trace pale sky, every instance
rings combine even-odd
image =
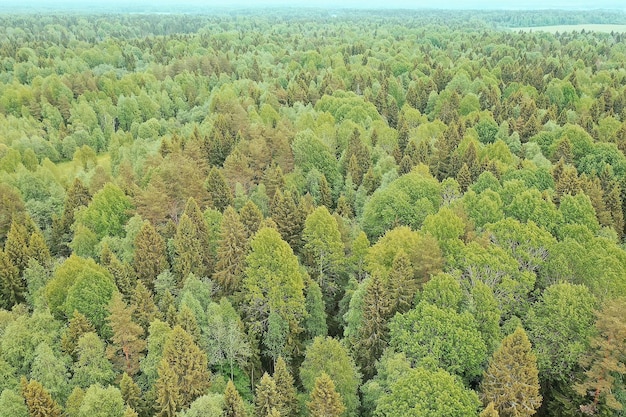
[[[0,12],[15,7],[41,8],[47,10],[71,8],[87,9],[91,8],[98,9],[121,6],[130,6],[135,9],[140,9],[144,7],[148,9],[162,8],[166,7],[170,10],[175,10],[176,6],[188,5],[214,7],[263,7],[270,6],[344,8],[415,8],[490,9],[542,9],[551,8],[574,9],[596,9],[601,8],[626,10],[626,1],[622,0],[513,0],[472,0],[468,1],[460,0],[388,0],[384,1],[364,0],[260,0],[256,1],[244,0],[105,0],[0,0]]]

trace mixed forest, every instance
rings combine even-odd
[[[622,13],[389,12],[268,10],[257,12],[173,15],[0,14],[0,417],[258,417],[625,416],[626,412],[626,254],[624,243],[626,198],[626,34],[585,32],[522,33],[500,27],[626,19]]]

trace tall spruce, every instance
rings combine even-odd
[[[60,406],[53,400],[51,396],[38,381],[34,380],[27,381],[23,376],[20,384],[22,395],[24,398],[30,417],[60,417],[63,415]]]
[[[330,377],[323,371],[320,376],[315,379],[315,384],[310,396],[310,401],[306,404],[311,417],[338,417],[342,416],[345,410],[340,394],[335,389],[334,383]]]
[[[145,334],[147,334],[150,324],[154,319],[159,317],[159,311],[154,301],[152,293],[148,290],[142,282],[138,281],[131,297],[131,303],[134,307],[132,314],[133,321],[140,325],[143,329]]]
[[[484,405],[492,402],[501,417],[524,417],[534,415],[541,404],[542,398],[539,392],[539,382],[536,355],[532,352],[530,342],[524,330],[519,326],[512,334],[504,338],[500,346],[494,353],[484,374],[480,387],[480,395]]]
[[[221,227],[217,253],[217,263],[215,269],[214,279],[220,284],[223,293],[227,295],[233,294],[239,287],[245,267],[245,258],[248,252],[248,246],[246,229],[239,219],[239,216],[233,208],[229,206],[224,212]]]
[[[85,316],[76,310],[75,310],[72,317],[69,321],[68,326],[63,333],[61,337],[61,349],[64,353],[70,355],[75,360],[77,359],[76,352],[76,348],[78,341],[82,335],[92,332],[95,332],[95,329]]]
[[[296,417],[298,414],[298,405],[297,392],[294,384],[294,380],[283,357],[279,357],[276,362],[273,377],[276,385],[278,397],[281,404],[280,415],[284,417]]]
[[[9,256],[4,251],[0,250],[0,307],[7,309],[11,309],[14,305],[24,301],[24,295],[26,291],[25,285],[22,279],[21,280],[19,269],[12,262]]]
[[[232,380],[228,380],[224,394],[224,417],[247,417],[246,410],[243,401]]]
[[[241,209],[239,214],[240,216],[240,220],[244,227],[246,235],[249,240],[258,230],[263,219],[263,214],[259,208],[252,200],[248,200],[245,204]]]
[[[109,358],[119,371],[122,371],[132,376],[136,374],[139,370],[139,363],[144,356],[144,352],[146,348],[146,343],[143,338],[144,330],[141,326],[134,322],[132,318],[136,305],[127,306],[118,292],[113,297],[109,306],[110,315],[108,319],[110,327],[112,331],[111,342],[107,347],[107,354]]]
[[[223,212],[229,205],[233,205],[233,197],[232,192],[227,183],[221,171],[214,166],[209,172],[205,183],[205,187],[209,195],[209,203],[211,207],[221,212]]]
[[[282,407],[275,381],[266,372],[262,377],[256,389],[255,404],[255,413],[256,417],[266,417],[270,416],[273,409],[279,410]]]
[[[159,234],[149,221],[145,221],[135,238],[134,243],[135,250],[134,255],[134,268],[138,279],[142,281],[146,287],[152,290],[154,287],[154,281],[159,274],[168,267],[165,241]]]

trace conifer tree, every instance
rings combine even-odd
[[[335,390],[335,386],[331,378],[323,371],[320,376],[315,379],[315,384],[310,396],[310,402],[307,403],[307,407],[311,416],[312,417],[339,417],[344,413],[345,409],[340,394]]]
[[[331,189],[329,185],[325,175],[322,174],[319,181],[319,205],[325,205],[329,210],[334,206],[333,201]]]
[[[400,249],[394,258],[387,283],[388,291],[390,302],[390,318],[397,312],[404,313],[411,309],[416,294],[418,290],[418,285],[416,281],[413,277],[415,272],[410,260],[404,250]]]
[[[172,368],[167,360],[164,357],[159,364],[158,373],[159,376],[155,386],[157,394],[156,405],[157,417],[175,417],[178,410],[182,408],[183,399],[180,392],[179,381],[179,377]]]
[[[95,332],[95,329],[85,316],[76,310],[74,310],[72,318],[70,319],[67,327],[61,337],[61,348],[63,352],[71,356],[75,360],[77,359],[76,352],[76,348],[78,341],[82,335],[92,332]]]
[[[519,326],[512,334],[504,338],[499,348],[495,351],[483,376],[480,388],[480,394],[484,404],[493,403],[495,408],[501,417],[522,417],[534,415],[541,404],[542,397],[539,393],[539,385],[537,363],[535,354],[531,350],[531,346],[525,331]]]
[[[248,250],[247,233],[236,212],[232,207],[228,207],[224,212],[222,221],[217,253],[217,262],[214,277],[220,285],[224,294],[229,295],[238,290],[245,266],[245,260]]]
[[[43,234],[38,230],[34,231],[29,238],[28,247],[28,257],[36,260],[40,265],[45,266],[49,264],[51,260],[51,256],[50,251],[45,241]]]
[[[621,384],[620,378],[626,375],[626,317],[625,298],[617,298],[606,302],[602,309],[596,313],[597,318],[595,325],[597,336],[593,337],[590,344],[591,349],[588,355],[581,357],[580,363],[585,370],[584,380],[574,386],[574,390],[583,398],[593,397],[591,402],[580,407],[584,413],[592,415],[600,413],[604,409],[609,412],[614,413],[622,410],[623,406],[615,396],[617,384]]]
[[[132,376],[139,371],[139,364],[144,355],[143,354],[146,348],[146,343],[143,339],[144,329],[132,320],[133,314],[136,308],[135,305],[126,306],[119,293],[116,293],[113,297],[109,306],[110,315],[108,319],[112,331],[111,342],[107,347],[107,355],[117,367],[121,371],[127,373]]]
[[[50,395],[38,381],[34,380],[27,381],[25,377],[22,377],[21,384],[21,392],[31,417],[62,417],[62,411],[58,404],[54,401]]]
[[[226,386],[224,397],[224,417],[247,417],[247,414],[244,405],[243,401],[232,380],[229,380]]]
[[[179,398],[177,405],[180,409],[188,406],[198,397],[205,394],[210,384],[209,380],[210,376],[207,363],[207,355],[196,344],[191,336],[181,326],[175,326],[168,338],[163,350],[162,361],[167,363],[167,369],[163,369],[167,376],[168,381],[170,377],[169,370],[176,376],[175,382],[179,393]]]
[[[200,340],[200,327],[199,327],[195,316],[193,312],[187,304],[183,304],[176,318],[176,324],[183,328],[193,339],[193,340],[197,345]]]
[[[165,241],[163,239],[149,221],[145,221],[135,238],[134,243],[135,250],[134,257],[134,267],[138,279],[142,281],[147,288],[152,290],[154,287],[154,281],[159,274],[168,267],[166,253]]]
[[[246,233],[247,238],[250,239],[258,230],[263,219],[263,215],[260,209],[252,200],[248,200],[245,204],[240,211],[240,220],[243,225]]]
[[[28,244],[29,237],[27,229],[25,225],[19,223],[14,219],[8,232],[6,242],[5,240],[4,252],[9,258],[12,264],[17,267],[20,273],[21,274],[26,267],[29,257]]]
[[[318,336],[324,337],[327,336],[328,330],[326,320],[325,304],[324,304],[322,292],[318,284],[310,279],[306,289],[306,294],[305,303],[307,315],[304,321],[304,327],[307,335],[311,340]]]
[[[218,168],[214,167],[209,171],[205,184],[205,187],[209,195],[209,205],[222,213],[226,207],[233,204],[233,198],[231,190],[228,186],[222,173]]]
[[[481,412],[479,417],[499,417],[498,411],[495,409],[494,404],[493,402],[490,402],[485,409]]]
[[[274,379],[265,373],[256,388],[255,405],[255,413],[256,417],[265,417],[270,416],[272,409],[279,410],[282,406]]]
[[[139,417],[139,414],[131,407],[126,407],[126,408],[124,412],[123,417]]]
[[[266,188],[267,195],[271,201],[274,197],[277,191],[284,189],[285,181],[282,170],[280,166],[276,164],[267,168],[263,176],[263,181],[262,181]]]
[[[24,283],[20,277],[19,269],[13,264],[9,256],[4,251],[0,250],[0,305],[2,308],[9,309],[24,300],[24,294],[26,290]]]
[[[472,183],[472,179],[470,169],[469,171],[468,165],[464,163],[461,168],[457,174],[456,179],[459,184],[460,190],[462,193],[466,192],[469,187]]]
[[[390,316],[390,302],[388,294],[378,274],[374,274],[371,279],[367,287],[363,302],[363,317],[361,325],[358,330],[358,336],[355,345],[355,350],[357,361],[361,368],[366,378],[372,377],[375,372],[375,364],[377,360],[388,345],[388,320]]]
[[[71,254],[71,250],[68,245],[72,241],[73,235],[71,228],[74,222],[75,210],[89,204],[91,197],[89,191],[84,185],[79,178],[76,177],[66,194],[63,213],[60,218],[53,219],[51,246],[52,252],[58,255],[67,257]]]
[[[73,367],[73,377],[72,381],[80,387],[85,389],[95,384],[100,384],[105,385],[113,382],[115,375],[110,362],[106,359],[105,352],[105,346],[103,342],[96,333],[87,333],[79,338],[75,351],[77,359]]]
[[[159,317],[159,311],[155,304],[151,293],[140,280],[139,280],[131,297],[131,304],[134,308],[132,315],[133,321],[141,326],[146,335],[151,322],[155,319]]]
[[[281,235],[282,239],[286,241],[294,251],[298,251],[301,245],[301,234],[304,226],[304,222],[290,193],[286,191],[285,195],[279,189],[275,195],[270,209],[272,218],[276,224],[278,230]]]
[[[101,264],[106,267],[113,277],[116,285],[125,300],[130,300],[131,298],[137,282],[136,271],[128,263],[120,261],[116,255],[111,252],[105,255],[104,249],[101,256]],[[108,256],[108,263],[105,263],[102,259],[104,256]]]
[[[197,230],[192,221],[186,213],[183,213],[178,225],[174,239],[175,254],[173,264],[179,282],[179,286],[182,286],[182,282],[185,277],[191,273],[202,276],[204,271],[203,264],[203,249],[201,240],[197,237]]]
[[[296,417],[298,414],[298,405],[297,392],[294,385],[294,380],[287,367],[287,364],[281,355],[277,360],[275,366],[273,377],[276,385],[278,397],[282,406],[279,410],[282,417]]]
[[[123,399],[126,406],[133,409],[133,410],[137,411],[142,409],[141,389],[125,371],[120,382],[120,391]]]

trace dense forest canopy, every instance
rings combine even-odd
[[[626,15],[618,12],[558,12],[346,11],[275,9],[170,15],[4,14],[0,25],[0,417],[57,416],[81,417],[320,416],[626,416],[626,253],[624,243],[626,204],[626,32],[523,32],[502,28],[577,23],[624,24]]]

